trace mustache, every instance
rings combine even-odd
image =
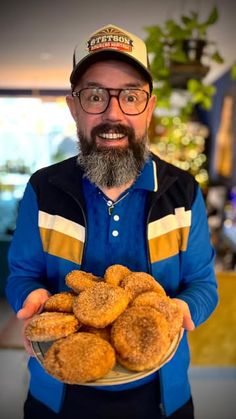
[[[108,133],[111,131],[112,131],[117,134],[121,134],[126,136],[131,140],[136,136],[132,127],[128,127],[124,125],[120,124],[115,124],[105,123],[103,124],[98,124],[100,125],[94,127],[91,132],[91,136],[92,140],[95,140],[96,136],[98,136],[103,133]]]

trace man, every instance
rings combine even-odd
[[[78,156],[37,172],[31,177],[23,198],[9,257],[11,272],[7,286],[8,298],[18,317],[26,323],[36,313],[41,310],[49,295],[66,289],[65,275],[73,269],[81,269],[102,277],[107,267],[113,264],[123,264],[133,271],[145,271],[151,273],[165,289],[168,295],[178,303],[184,314],[183,325],[185,332],[174,358],[156,372],[140,380],[127,384],[102,387],[65,385],[47,374],[34,357],[29,358],[29,366],[31,375],[29,392],[25,405],[25,419],[50,418],[127,418],[193,418],[193,407],[187,374],[189,359],[186,331],[191,330],[209,317],[217,302],[216,283],[213,268],[214,252],[210,244],[205,207],[198,185],[190,175],[164,162],[149,152],[147,131],[154,109],[156,100],[152,93],[152,80],[149,70],[145,44],[134,35],[113,25],[108,25],[98,30],[89,37],[85,46],[75,48],[73,68],[71,76],[72,94],[66,99],[77,127],[79,143],[79,152]],[[26,348],[30,354],[30,346],[26,339]]]

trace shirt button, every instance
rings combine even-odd
[[[117,230],[113,230],[112,232],[112,236],[115,237],[116,237],[120,234],[119,233]]]
[[[119,221],[120,217],[118,215],[114,215],[113,219],[115,220],[113,221]]]

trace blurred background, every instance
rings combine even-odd
[[[4,289],[8,273],[7,252],[14,232],[18,208],[26,184],[30,176],[35,170],[76,154],[77,150],[75,128],[65,102],[65,96],[70,90],[69,78],[71,71],[74,46],[97,28],[112,23],[138,35],[147,43],[157,99],[157,106],[151,125],[149,134],[152,151],[168,161],[192,173],[201,186],[205,198],[212,241],[216,250],[215,268],[219,283],[220,305],[208,322],[190,335],[190,342],[192,353],[191,377],[196,403],[196,419],[231,419],[236,408],[234,399],[236,378],[236,350],[235,341],[236,323],[233,314],[236,308],[236,53],[235,45],[236,31],[235,23],[236,3],[230,0],[219,1],[185,0],[119,0],[92,0],[88,2],[77,0],[21,0],[1,1],[0,12],[0,247],[0,362],[9,381],[1,381],[1,399],[8,419],[20,419],[22,405],[28,379],[26,369],[27,358],[22,348],[19,326],[5,299]],[[11,403],[8,394],[9,389],[14,389],[16,409]],[[17,374],[20,381],[20,389],[13,376]],[[213,401],[209,406],[209,396]]]

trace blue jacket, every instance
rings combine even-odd
[[[16,313],[21,308],[25,299],[30,292],[38,288],[45,288],[54,293],[67,289],[64,276],[70,271],[81,267],[84,247],[86,243],[86,214],[82,191],[82,170],[78,167],[75,157],[41,170],[33,174],[26,188],[24,196],[21,202],[17,225],[10,249],[9,256],[10,275],[7,283],[6,292],[9,301]],[[147,244],[149,259],[149,271],[162,285],[169,296],[183,299],[189,306],[193,321],[197,326],[208,318],[217,305],[217,286],[213,268],[214,258],[214,251],[210,243],[206,211],[201,191],[192,176],[152,155],[156,190],[149,193],[148,202],[147,231]],[[186,331],[175,355],[159,372],[162,404],[167,417],[186,402],[191,396],[188,378],[188,370],[190,359]],[[31,373],[30,390],[33,396],[58,412],[62,404],[65,385],[47,374],[34,357],[29,359],[29,368]]]

